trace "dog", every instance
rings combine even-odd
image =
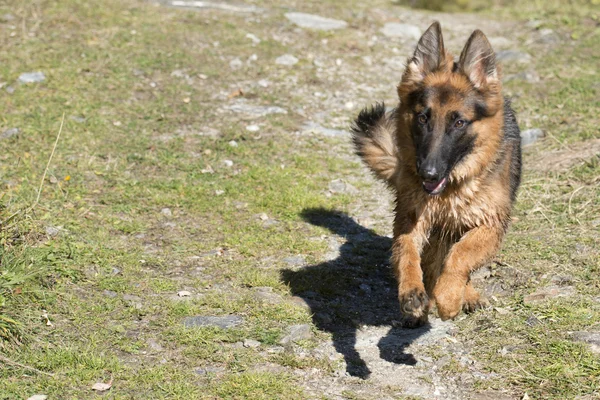
[[[508,99],[503,98],[499,69],[494,52],[485,35],[479,30],[474,30],[457,60],[445,50],[440,23],[435,21],[420,38],[413,56],[409,58],[397,90],[399,101],[398,107],[387,113],[384,104],[377,104],[360,112],[352,127],[353,142],[357,153],[368,167],[395,192],[396,200],[391,264],[398,281],[398,296],[406,327],[415,327],[426,324],[430,307],[436,306],[438,314],[442,320],[453,319],[462,311],[471,312],[485,305],[486,301],[470,283],[470,274],[490,261],[498,251],[509,224],[521,177],[521,139],[516,117]]]

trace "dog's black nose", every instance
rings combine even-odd
[[[438,181],[440,177],[439,178],[439,173],[437,168],[433,165],[427,163],[423,163],[419,169],[419,175],[426,181]]]

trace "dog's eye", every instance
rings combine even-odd
[[[427,117],[423,114],[419,114],[417,119],[420,124],[424,124],[427,123]]]
[[[459,129],[463,127],[464,127],[465,123],[465,121],[463,120],[460,120],[456,121],[454,125],[456,127],[454,128],[459,128]]]

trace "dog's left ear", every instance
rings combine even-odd
[[[476,88],[481,88],[491,83],[498,82],[498,70],[496,64],[496,57],[491,45],[485,35],[479,30],[475,30],[468,40],[459,58],[459,67],[469,78]]]

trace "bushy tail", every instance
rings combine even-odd
[[[398,161],[398,151],[395,136],[395,125],[393,119],[393,114],[386,112],[384,103],[377,103],[373,106],[362,110],[352,126],[352,134],[356,152],[363,160],[366,165],[374,172],[377,177],[385,181],[389,184],[392,184],[392,178],[397,167]]]

